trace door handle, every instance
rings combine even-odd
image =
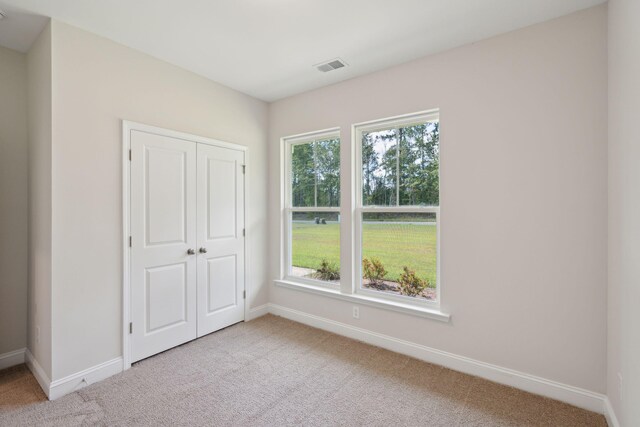
[[[205,247],[201,247],[199,250],[200,253],[203,254],[207,253],[207,249]]]
[[[189,255],[193,255],[195,254],[195,250],[191,248],[190,247],[187,251],[188,256]]]

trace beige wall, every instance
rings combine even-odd
[[[0,46],[0,277],[0,354],[24,348],[27,344],[27,280],[28,275],[27,248],[28,233],[27,154],[26,55]]]
[[[637,125],[640,115],[640,4],[637,0],[609,0],[609,210],[609,278],[608,321],[608,381],[607,394],[622,426],[640,426],[640,201],[640,130]]]
[[[51,240],[52,232],[51,167],[52,151],[51,147],[52,135],[51,35],[51,26],[47,25],[27,54],[27,92],[29,159],[29,285],[28,349],[50,379],[52,362],[51,347],[51,283],[52,270],[51,259],[52,255]]]
[[[273,103],[270,107],[270,277],[278,277],[280,222],[280,178],[279,137],[338,126],[342,131],[343,163],[349,163],[351,124],[360,122],[440,107],[441,131],[441,255],[443,308],[453,316],[449,324],[364,306],[360,307],[360,320],[352,319],[350,303],[271,285],[270,302],[471,358],[602,393],[606,391],[607,169],[607,120],[606,5],[561,18]],[[343,191],[343,207],[352,195]],[[351,238],[342,236],[343,245]]]
[[[121,120],[125,119],[245,145],[249,147],[248,185],[249,217],[247,232],[252,273],[247,284],[249,304],[253,307],[267,302],[266,272],[267,198],[267,168],[266,157],[267,105],[263,102],[131,49],[54,20],[53,25],[53,345],[53,379],[58,379],[122,355],[122,213]]]

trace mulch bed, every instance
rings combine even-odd
[[[401,295],[396,282],[390,281],[384,281],[380,283],[373,283],[368,280],[363,280],[363,287],[374,290],[392,293],[396,295]],[[419,297],[431,301],[435,301],[437,298],[437,293],[435,288],[426,288]],[[315,278],[315,270],[298,267],[294,267],[297,272],[296,276],[299,276],[311,278]],[[337,280],[332,282],[339,282]]]
[[[393,293],[397,295],[401,295],[396,282],[388,281],[383,281],[379,283],[374,283],[366,279],[363,283],[363,287],[375,290]],[[427,288],[421,293],[420,297],[429,300],[436,300],[437,294],[435,289],[431,288]]]

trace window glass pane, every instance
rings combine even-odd
[[[399,199],[401,205],[416,205],[439,206],[439,124],[435,122],[410,126],[398,129],[400,168]]]
[[[338,207],[340,203],[340,140],[336,138],[300,144],[291,145],[291,183],[292,207]]]
[[[371,132],[362,132],[362,172],[363,206],[415,206],[422,205],[439,206],[439,122],[428,122],[426,123]]]
[[[362,287],[371,290],[429,300],[436,300],[437,250],[437,230],[435,213],[363,213],[362,234]]]
[[[292,206],[299,207],[303,207],[314,206],[315,200],[315,191],[316,181],[315,168],[313,156],[313,147],[311,142],[304,144],[291,145],[291,164]]]
[[[397,142],[395,129],[386,130],[362,133],[362,158],[363,176],[362,180],[363,194],[363,205],[390,206],[395,206],[397,203]]]
[[[340,253],[340,235],[339,212],[293,212],[291,224],[291,275],[338,283],[339,279]]]

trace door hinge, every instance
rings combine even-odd
[[[132,151],[130,148],[129,153],[129,161],[133,160],[132,159]]]
[[[129,247],[132,247],[132,236],[129,236]]]
[[[132,322],[130,322],[129,325],[129,332],[131,335],[133,330],[132,323]]]
[[[245,237],[246,233],[246,229],[243,228],[242,232],[242,236]]]
[[[242,173],[245,174],[246,170],[246,165],[242,165]]]
[[[246,290],[244,290],[243,293],[243,299],[246,299]]]

